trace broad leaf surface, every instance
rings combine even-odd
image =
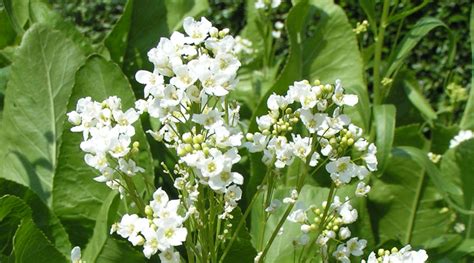
[[[2,161],[0,165],[0,176],[28,186],[47,204],[51,204],[51,193],[53,176],[58,164],[57,160],[59,147],[65,118],[67,102],[72,90],[75,70],[84,62],[84,55],[78,46],[61,33],[42,25],[33,25],[25,34],[21,45],[16,53],[15,60],[11,67],[10,76],[6,92],[2,126],[9,128],[2,130],[3,142],[0,149],[0,154]]]

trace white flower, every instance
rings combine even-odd
[[[346,245],[350,253],[355,256],[359,256],[363,255],[363,250],[366,246],[367,245],[367,241],[363,239],[359,240],[357,239],[359,238],[355,237],[347,241]]]
[[[329,162],[326,166],[326,170],[330,173],[331,177],[335,182],[339,181],[343,183],[349,183],[351,180],[351,178],[356,176],[355,168],[356,166],[351,161],[350,157],[346,156],[345,156],[333,161]]]
[[[294,154],[295,155],[301,159],[305,161],[307,156],[309,155],[311,151],[312,141],[310,137],[304,137],[302,138],[299,134],[295,136],[296,135],[292,134],[293,140],[292,144],[291,142],[290,144]]]
[[[293,211],[292,211],[288,217],[287,220],[291,222],[298,223],[302,224],[306,222],[307,218],[306,214],[304,210],[305,209],[297,209]]]
[[[372,143],[368,146],[368,150],[366,154],[362,157],[365,162],[368,169],[373,172],[374,171],[378,170],[377,169],[378,162],[376,156],[377,150],[376,146]]]
[[[310,159],[309,166],[314,167],[318,164],[320,158],[320,154],[319,153],[315,151],[312,155]]]
[[[323,114],[319,113],[314,114],[309,110],[300,110],[300,117],[303,123],[311,134],[319,131],[322,130],[325,125],[327,117],[327,114]]]
[[[341,227],[339,231],[339,237],[343,240],[344,240],[350,237],[351,236],[351,232],[348,227]]]
[[[256,120],[258,127],[260,131],[268,130],[274,123],[275,122],[274,118],[273,118],[269,115],[262,115],[264,116],[257,117]]]
[[[450,143],[449,148],[453,148],[459,145],[460,143],[471,139],[474,138],[474,133],[470,130],[461,130],[454,138],[450,140]]]
[[[177,221],[173,218],[168,218],[163,220],[162,225],[158,229],[156,233],[158,238],[163,245],[165,249],[169,248],[171,246],[178,246],[182,244],[186,240],[187,232],[186,228],[180,226],[181,222]]]
[[[146,171],[144,169],[138,166],[136,166],[136,163],[131,159],[128,160],[128,161],[124,159],[119,159],[119,169],[126,174],[126,175],[131,176],[135,175],[137,173]]]
[[[297,200],[299,195],[297,190],[296,189],[292,189],[294,190],[291,190],[290,195],[289,197],[285,197],[283,200],[283,203],[287,204],[290,203],[295,203]]]
[[[168,249],[159,254],[160,261],[163,263],[179,263],[180,261],[180,257],[179,252],[174,251],[173,247]]]
[[[183,24],[183,28],[186,33],[187,33],[189,37],[189,41],[191,41],[195,44],[199,44],[204,41],[208,35],[209,32],[212,26],[212,25],[206,18],[202,17],[200,21],[195,21],[192,17],[188,17],[184,19]]]
[[[192,120],[196,123],[203,125],[206,129],[211,130],[220,126],[224,123],[222,117],[223,113],[217,110],[211,110],[206,113],[200,114],[193,114]]]
[[[145,70],[138,70],[135,76],[135,79],[140,83],[145,85],[144,90],[144,95],[146,99],[150,94],[156,97],[158,94],[160,89],[164,88],[164,80],[163,76],[158,74],[158,72],[149,72]]]
[[[344,94],[344,90],[342,87],[341,82],[340,80],[336,80],[336,85],[334,93],[332,97],[333,102],[337,105],[340,106],[346,105],[350,106],[354,106],[358,103],[358,99],[357,95],[348,94]]]
[[[149,226],[148,220],[143,218],[139,218],[136,214],[129,215],[125,214],[122,218],[120,223],[117,224],[117,234],[121,235],[123,238],[127,238],[133,245],[137,245],[143,240],[139,234],[139,233],[145,229]]]
[[[71,262],[74,263],[83,263],[83,261],[81,259],[81,251],[80,247],[76,246],[71,250]]]
[[[165,250],[167,249],[158,237],[157,233],[153,228],[149,227],[142,231],[143,235],[144,235],[145,239],[143,246],[143,252],[145,256],[149,259],[152,255],[156,254],[158,250]]]
[[[273,199],[270,203],[268,207],[265,210],[265,212],[269,213],[273,213],[274,212],[281,207],[282,203],[279,199]]]
[[[288,106],[288,102],[285,97],[278,95],[277,96],[274,92],[272,95],[270,95],[267,101],[267,106],[270,110],[275,111],[276,111],[279,109],[283,109],[287,107]]]
[[[107,160],[106,154],[100,152],[95,155],[89,154],[85,154],[84,159],[86,163],[86,164],[96,169],[101,171],[107,167],[109,166],[109,164]]]
[[[235,183],[240,185],[243,184],[243,180],[244,180],[242,175],[236,172],[232,172],[228,170],[223,170],[219,175],[211,177],[208,183],[211,188],[212,189],[218,191],[224,191],[225,187],[226,187],[232,183]]]
[[[197,75],[185,65],[180,65],[173,67],[173,71],[176,76],[172,78],[171,77],[170,84],[171,84],[175,86],[179,89],[183,90],[194,84],[194,83],[197,79]]]
[[[344,263],[350,263],[349,256],[350,256],[350,252],[348,248],[345,245],[341,244],[337,247],[336,251],[333,252],[333,255],[336,259],[337,260]]]
[[[233,205],[237,205],[237,203],[236,202],[240,200],[242,196],[242,191],[239,186],[234,185],[230,185],[226,190],[224,198],[225,199],[227,203],[229,203]]]
[[[366,196],[370,191],[371,187],[369,185],[365,185],[365,183],[363,182],[359,182],[356,189],[355,194],[356,196],[361,197]]]
[[[358,217],[358,213],[356,209],[353,209],[349,202],[345,202],[337,209],[339,214],[341,217],[343,223],[346,224],[350,224],[356,221]]]

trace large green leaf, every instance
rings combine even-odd
[[[58,30],[64,33],[70,39],[79,46],[81,47],[85,54],[90,54],[94,52],[94,50],[90,40],[86,37],[76,28],[74,24],[69,21],[67,21],[58,13],[54,11],[45,1],[39,0],[29,0],[29,8],[30,20],[34,23],[39,23],[47,25],[54,29]]]
[[[53,175],[57,167],[58,150],[62,133],[67,103],[73,84],[75,70],[84,62],[84,56],[80,48],[60,32],[51,29],[43,25],[33,25],[25,34],[21,45],[18,49],[12,66],[5,96],[5,104],[2,125],[9,128],[2,130],[3,143],[0,147],[0,154],[2,161],[0,165],[0,176],[30,187],[45,203],[50,204]]]
[[[386,163],[389,158],[394,138],[395,128],[395,122],[396,108],[392,105],[376,105],[374,108],[374,122],[376,130],[376,141],[377,150],[378,170],[381,174],[385,170]]]
[[[95,262],[104,248],[107,240],[110,236],[110,228],[116,215],[119,202],[118,193],[114,192],[110,192],[108,196],[104,201],[100,210],[97,217],[92,238],[89,241],[84,251],[82,258],[87,262]]]
[[[124,8],[124,10],[120,18],[109,33],[104,40],[104,44],[108,49],[110,53],[111,59],[117,63],[118,65],[122,65],[124,61],[124,57],[128,42],[128,36],[131,25],[132,13],[133,8],[134,0],[128,0]]]
[[[125,240],[117,240],[109,237],[106,241],[105,245],[101,253],[97,259],[96,263],[114,263],[118,262],[135,263],[142,263],[147,262],[143,254],[132,248],[130,243]]]
[[[2,49],[7,46],[11,45],[15,41],[16,33],[8,17],[8,15],[6,11],[5,10],[0,8],[0,49]]]
[[[461,124],[461,128],[464,129],[474,129],[474,65],[474,51],[474,4],[471,8],[470,23],[470,35],[472,63],[471,66],[472,71],[471,72],[471,87],[468,101],[462,117]]]
[[[460,144],[456,147],[447,151],[442,158],[441,171],[444,176],[455,179],[460,179],[461,186],[463,190],[464,207],[465,209],[474,211],[474,193],[473,189],[474,181],[474,166],[472,165],[474,162],[474,140],[470,140]],[[474,215],[465,216],[466,233],[465,231],[466,238],[474,238]]]
[[[404,154],[410,157],[414,161],[425,169],[431,180],[431,181],[440,193],[442,193],[446,201],[449,201],[447,197],[456,197],[461,195],[462,193],[461,189],[456,185],[448,178],[442,175],[439,170],[429,159],[426,152],[416,148],[408,146],[400,147],[394,149],[400,154]]]
[[[83,138],[81,134],[69,132],[71,125],[66,122],[58,162],[59,164],[54,180],[53,191],[53,204],[54,210],[67,229],[74,244],[83,247],[92,234],[97,216],[104,202],[111,190],[103,184],[92,180],[98,173],[93,169],[87,166],[84,161],[84,153],[80,151],[79,145]],[[122,106],[124,110],[134,106],[135,98],[131,89],[130,85],[118,66],[99,56],[92,56],[87,61],[76,73],[76,80],[68,107],[69,111],[74,110],[77,102],[80,98],[89,96],[94,100],[101,101],[110,96],[117,96],[122,99]],[[153,166],[148,144],[140,123],[135,124],[136,132],[134,139],[140,143],[140,153],[138,157],[138,165],[146,169],[145,175],[134,177],[138,189],[144,189],[143,178],[153,183]]]
[[[16,196],[8,195],[9,194],[0,196],[0,229],[2,230],[2,234],[0,236],[0,255],[10,256],[13,252],[13,238],[16,231],[22,219],[27,218],[31,218],[32,214],[31,210],[25,202]]]
[[[437,117],[436,113],[431,106],[430,102],[425,98],[419,85],[418,81],[413,74],[409,74],[408,72],[401,72],[396,78],[400,78],[407,97],[409,99],[413,106],[417,108],[425,119],[425,120],[431,124],[433,124],[433,122]]]
[[[446,233],[449,228],[450,217],[450,213],[439,214],[441,208],[438,204],[442,198],[425,175],[425,169],[419,164],[411,159],[406,153],[399,151],[394,151],[392,156],[385,171],[385,175],[379,179],[374,178],[371,192],[368,196],[373,203],[369,208],[374,224],[377,228],[379,242],[382,243],[392,240],[396,240],[403,244],[410,244],[414,246],[419,246],[433,238]]]
[[[67,233],[56,216],[42,201],[35,193],[25,186],[0,178],[0,196],[8,194],[19,198],[29,207],[24,211],[31,211],[28,213],[32,214],[32,218],[37,227],[38,227],[58,250],[65,255],[69,254],[72,246],[69,241]]]
[[[364,81],[364,72],[363,63],[356,38],[351,26],[345,13],[339,6],[328,0],[323,1],[319,0],[314,0],[310,2],[315,6],[319,20],[314,35],[303,42],[303,78],[308,79],[319,79],[324,83],[334,83],[336,79],[340,79],[347,92],[358,95],[359,99],[359,103],[353,108],[346,108],[351,114],[354,123],[366,130],[368,130],[370,115],[369,99],[365,82]],[[310,26],[312,21],[307,21]]]
[[[5,195],[0,198],[0,220],[2,228],[2,235],[0,239],[0,245],[5,246],[4,242],[13,243],[13,250],[11,255],[9,261],[14,262],[67,262],[66,257],[53,246],[47,238],[32,220],[32,212],[29,206],[22,200],[19,197],[10,195]],[[15,233],[13,240],[9,237],[12,232]],[[9,227],[5,224],[9,222]],[[7,251],[1,251],[4,253]]]
[[[15,262],[26,262],[49,263],[65,263],[70,261],[56,249],[49,241],[43,233],[39,230],[31,219],[23,219],[14,237],[14,244]]]
[[[29,0],[4,0],[2,1],[3,3],[5,8],[8,13],[11,23],[15,29],[18,33],[23,33],[24,31],[23,29],[27,22],[29,18],[29,12],[28,8]]]

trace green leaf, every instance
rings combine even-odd
[[[168,28],[172,31],[176,31],[182,28],[182,22],[184,18],[189,16],[193,17],[197,17],[202,14],[209,9],[209,4],[207,0],[164,0],[167,8],[167,20]]]
[[[74,244],[79,245],[83,247],[92,234],[97,216],[105,200],[111,191],[105,184],[94,181],[93,177],[97,176],[97,171],[87,166],[84,161],[84,154],[79,147],[83,134],[70,132],[71,125],[66,122],[65,127],[66,131],[63,135],[58,162],[59,163],[53,186],[53,204],[54,210],[67,229]],[[77,72],[73,91],[69,101],[68,111],[74,110],[77,102],[80,98],[89,96],[94,100],[101,101],[110,96],[117,96],[121,99],[123,110],[134,106],[135,98],[131,89],[130,85],[118,66],[99,56],[91,56]],[[138,189],[145,189],[143,178],[152,183],[154,174],[151,156],[148,143],[139,122],[135,125],[136,135],[132,138],[140,143],[140,151],[137,162],[139,166],[143,167],[146,171],[144,176],[135,176],[134,180]]]
[[[25,31],[23,30],[29,18],[29,12],[28,8],[29,0],[2,0],[3,4],[9,16],[11,23],[17,32],[21,34]]]
[[[376,130],[376,138],[375,142],[377,147],[378,173],[383,173],[388,159],[390,155],[394,138],[395,128],[395,122],[396,108],[392,105],[375,105],[374,108],[374,122]]]
[[[0,199],[0,221],[4,220],[9,215],[19,219],[26,218],[31,218],[32,214],[31,210],[25,202],[19,198],[15,196],[9,195],[3,195]]]
[[[432,124],[437,117],[436,113],[431,106],[430,102],[426,99],[422,93],[421,88],[419,85],[418,81],[413,74],[408,74],[408,72],[401,72],[397,77],[401,78],[403,87],[408,98],[413,105],[415,107],[421,112],[426,121]]]
[[[13,238],[16,231],[22,219],[27,218],[31,218],[32,214],[30,207],[22,200],[16,196],[6,194],[0,197],[0,229],[2,230],[2,234],[0,236],[0,254],[9,256],[12,254],[13,246]]]
[[[135,263],[142,263],[146,262],[143,254],[132,248],[129,242],[124,240],[117,240],[110,237],[106,241],[105,245],[101,253],[97,259],[96,263],[114,263],[118,262]]]
[[[124,10],[120,18],[109,33],[104,40],[104,44],[108,49],[110,53],[111,59],[119,65],[122,66],[124,59],[125,52],[127,47],[129,31],[130,31],[132,15],[134,0],[128,0],[124,8]]]
[[[41,0],[30,0],[29,7],[30,18],[33,23],[39,23],[47,25],[52,28],[60,31],[66,35],[71,40],[75,43],[82,48],[83,52],[88,55],[94,52],[91,41],[86,37],[76,28],[74,24],[69,21],[67,21],[58,13],[54,11],[48,4]]]
[[[25,34],[21,45],[18,49],[12,66],[5,96],[5,104],[2,125],[10,128],[2,130],[3,143],[0,147],[0,154],[2,161],[0,165],[0,176],[30,187],[45,203],[51,204],[51,193],[53,176],[57,166],[58,150],[62,133],[66,110],[66,106],[73,84],[75,70],[84,62],[84,56],[81,50],[74,43],[61,33],[42,25],[33,25]]]
[[[443,194],[446,200],[447,196],[450,195],[454,197],[462,194],[462,190],[446,177],[442,176],[439,170],[429,159],[426,152],[416,148],[408,146],[404,147],[398,147],[394,149],[401,152],[398,154],[407,154],[412,160],[416,162],[423,167],[426,171],[435,187]]]
[[[461,124],[461,129],[474,129],[474,67],[471,66],[471,87],[467,104],[462,117]],[[474,65],[474,6],[473,4],[471,8],[470,23],[470,35],[472,63],[471,65]]]
[[[404,60],[408,57],[410,53],[413,49],[419,42],[425,36],[432,30],[438,27],[443,27],[447,29],[449,38],[450,39],[451,55],[454,47],[454,39],[452,34],[448,27],[440,20],[436,18],[430,17],[423,17],[414,25],[412,29],[408,32],[392,54],[389,59],[388,64],[389,65],[384,75],[386,77],[392,77],[395,72],[403,65]]]
[[[366,85],[364,81],[364,66],[355,35],[344,11],[337,5],[330,1],[312,0],[311,4],[315,7],[320,19],[317,24],[315,35],[303,42],[303,78],[308,79],[319,79],[324,83],[334,83],[336,79],[340,79],[346,92],[358,95],[359,99],[359,103],[354,107],[346,107],[345,111],[349,112],[353,122],[367,131],[369,127],[370,112],[369,99]],[[309,24],[315,22],[310,20]]]
[[[379,179],[373,178],[372,190],[369,195],[371,203],[369,210],[374,224],[377,228],[379,243],[383,243],[392,240],[398,240],[402,245],[409,244],[413,246],[420,246],[434,237],[438,236],[447,232],[449,228],[450,217],[450,213],[439,214],[441,208],[438,204],[442,198],[425,175],[425,170],[421,164],[417,161],[411,160],[411,157],[404,152],[397,150],[393,152],[388,164],[384,176]]]
[[[463,191],[464,206],[466,210],[474,211],[474,193],[472,190],[474,183],[474,166],[472,165],[474,162],[474,140],[469,140],[462,143],[456,147],[447,151],[442,158],[441,170],[443,175],[449,178],[460,179],[460,184]],[[474,214],[469,216],[465,216],[466,230],[465,234],[466,238],[474,238]]]
[[[446,152],[449,148],[450,142],[451,139],[459,133],[459,127],[457,126],[445,126],[441,124],[436,124],[432,130],[431,148],[431,152],[438,154],[442,154]]]
[[[59,252],[49,241],[43,233],[39,230],[31,219],[23,219],[14,237],[14,244],[15,262],[55,263],[64,263],[69,261],[66,257]]]
[[[404,146],[411,146],[428,151],[429,149],[429,142],[423,135],[421,131],[422,129],[419,124],[412,124],[410,125],[402,126],[395,128],[395,134],[394,138],[393,147]]]
[[[7,13],[4,9],[0,9],[0,49],[2,49],[7,46],[12,45],[14,42],[16,37],[16,33],[10,21]]]
[[[0,178],[0,196],[8,194],[19,198],[29,207],[25,210],[30,211],[30,218],[32,212],[32,218],[36,225],[46,236],[63,255],[69,255],[72,247],[67,233],[56,216],[42,201],[35,193],[25,186]]]
[[[96,222],[93,235],[84,250],[83,256],[82,258],[87,262],[95,262],[103,250],[105,246],[107,240],[110,236],[110,228],[117,212],[119,201],[119,197],[118,193],[114,192],[110,192],[108,196],[104,201],[100,210],[97,216]]]

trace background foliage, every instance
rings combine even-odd
[[[0,262],[68,262],[71,247],[80,245],[86,262],[145,262],[141,252],[115,236],[109,235],[110,225],[125,212],[125,207],[116,194],[92,180],[92,174],[78,149],[79,135],[69,132],[70,125],[64,122],[66,112],[73,108],[78,98],[86,96],[99,100],[111,95],[120,96],[125,107],[131,107],[136,97],[142,97],[142,92],[133,77],[137,70],[152,68],[146,62],[146,52],[157,43],[159,38],[179,29],[184,16],[206,16],[218,27],[229,27],[233,35],[240,35],[252,41],[255,52],[240,70],[240,83],[234,97],[241,101],[245,129],[255,130],[255,116],[262,114],[268,94],[285,92],[291,82],[305,78],[333,82],[339,77],[350,92],[359,95],[359,106],[350,114],[357,124],[369,131],[378,148],[379,173],[371,177],[372,189],[368,200],[357,204],[361,219],[354,230],[357,235],[367,239],[371,248],[399,246],[411,243],[414,247],[427,249],[432,262],[471,262],[474,251],[474,184],[472,164],[474,145],[472,140],[448,150],[449,140],[461,129],[474,129],[474,93],[471,88],[474,17],[470,1],[391,1],[389,19],[380,53],[381,61],[377,63],[375,38],[381,19],[383,1],[298,1],[283,4],[274,18],[284,20],[286,29],[282,38],[275,41],[275,56],[268,56],[263,35],[259,30],[259,18],[252,1],[204,0],[127,0],[76,1],[2,0],[0,11]],[[160,144],[147,139],[143,131],[154,124],[145,119],[136,127],[140,144],[146,146],[140,156],[141,166],[147,168],[146,179],[171,190],[159,167],[160,162],[172,163],[175,157]],[[247,261],[255,255],[252,243],[262,211],[256,210],[227,258],[227,262],[240,262],[239,253],[245,253]],[[258,164],[259,156],[248,155],[239,166],[245,177],[245,198],[251,198],[266,169]],[[285,234],[278,238],[269,255],[268,262],[291,262],[292,228],[285,225]],[[328,190],[328,180],[317,176],[309,178],[300,199],[309,203],[321,203]],[[378,100],[374,80],[374,67],[393,82],[386,86]],[[364,18],[370,22],[369,32],[357,35],[351,29]],[[286,182],[291,182],[293,172],[302,172],[297,164],[282,172]],[[440,164],[433,164],[426,156],[429,151],[443,155]],[[458,222],[464,224],[466,229],[459,233],[453,229]],[[277,195],[289,192],[283,184]],[[268,227],[273,227],[277,222],[269,222]]]

